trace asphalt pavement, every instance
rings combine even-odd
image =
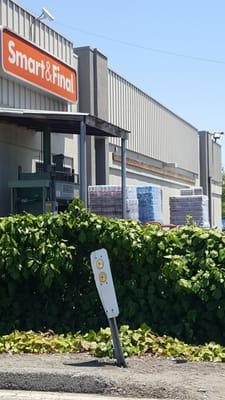
[[[23,400],[37,400],[41,399],[52,400],[109,400],[113,395],[113,399],[132,398],[183,400],[225,400],[225,394],[225,364],[207,363],[192,363],[184,360],[180,361],[173,358],[155,358],[150,355],[139,357],[131,357],[127,360],[128,368],[120,368],[116,366],[114,360],[93,358],[86,353],[60,354],[44,354],[40,355],[30,354],[9,354],[1,353],[0,358],[0,400]]]

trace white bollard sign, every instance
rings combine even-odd
[[[98,293],[104,309],[108,319],[111,331],[113,344],[118,367],[127,367],[120,341],[119,334],[117,326],[116,318],[119,314],[119,310],[115,291],[113,282],[109,260],[107,252],[103,247],[103,249],[97,250],[91,253],[91,264]]]
[[[91,264],[94,275],[94,277],[99,296],[108,319],[112,318],[116,318],[119,314],[119,310],[115,291],[113,282],[109,260],[107,252],[104,248],[91,253]]]

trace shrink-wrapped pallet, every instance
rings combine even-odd
[[[179,225],[183,225],[187,223],[189,217],[191,217],[193,221],[199,226],[205,227],[209,227],[208,201],[208,197],[203,195],[196,195],[186,196],[183,195],[179,196],[170,197],[170,220],[171,224]]]
[[[191,187],[189,188],[181,189],[180,192],[181,195],[184,196],[199,195],[203,195],[203,188],[201,187]]]
[[[162,217],[162,198],[161,187],[157,185],[152,185],[150,186],[145,186],[137,187],[137,194],[139,205],[139,219],[141,223],[146,223],[151,221],[155,221],[161,223],[162,223],[163,218]]]
[[[89,186],[88,190],[89,208],[95,213],[102,216],[106,216],[112,218],[122,218],[122,195],[121,186],[109,185],[98,185],[94,186]],[[129,219],[138,220],[138,206],[137,191],[135,186],[126,186],[126,217]]]

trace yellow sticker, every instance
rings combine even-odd
[[[102,269],[104,266],[104,261],[102,259],[98,259],[96,262],[96,266],[98,269]]]
[[[105,283],[107,279],[107,275],[103,272],[102,271],[99,275],[99,280],[101,283]]]

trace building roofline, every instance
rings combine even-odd
[[[190,127],[198,132],[198,129],[187,121],[165,106],[155,99],[141,89],[136,86],[125,78],[110,68],[107,69],[122,79],[131,86],[137,90],[143,95],[147,98],[151,100],[165,110]]]

